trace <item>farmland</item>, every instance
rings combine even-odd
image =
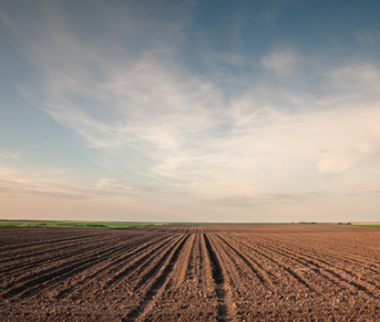
[[[0,321],[259,321],[289,321],[302,319],[306,321],[351,321],[380,320],[380,229],[367,227],[328,225],[263,225],[183,226],[169,225],[125,230],[53,227],[0,227]]]
[[[116,222],[82,221],[53,221],[19,220],[0,220],[0,227],[59,227],[82,228],[91,228],[124,229],[131,228],[146,227],[167,225],[167,223],[160,223],[138,222]]]

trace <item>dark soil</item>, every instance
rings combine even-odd
[[[202,227],[168,226],[120,230],[62,228],[0,228],[0,321],[176,321],[380,321],[380,229],[350,226],[318,225],[232,225]]]

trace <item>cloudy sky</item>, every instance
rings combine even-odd
[[[226,1],[222,0],[192,1],[109,0],[105,1],[43,0],[0,0],[0,219],[61,219],[137,221],[283,222],[302,221],[380,221],[380,4],[378,0],[356,1],[312,1],[308,0],[274,1]]]

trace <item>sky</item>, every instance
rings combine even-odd
[[[380,18],[380,2],[376,0],[357,1],[347,0],[328,1],[300,0],[280,1],[226,0],[187,1],[75,0],[0,0],[0,219],[31,219],[182,222],[220,222],[379,221],[380,209]]]

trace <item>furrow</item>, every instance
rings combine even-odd
[[[49,250],[45,253],[51,257],[38,258],[37,260],[33,260],[25,261],[20,263],[12,262],[12,265],[6,266],[2,268],[0,276],[6,277],[10,272],[12,275],[12,279],[15,280],[18,275],[22,274],[26,271],[28,271],[30,276],[31,271],[39,268],[38,264],[47,263],[51,266],[57,261],[67,260],[81,253],[87,253],[90,251],[98,249],[110,243],[114,244],[118,243],[114,240],[111,239],[106,241],[99,241],[94,246],[93,241],[87,241],[83,244],[70,245],[64,248],[70,252],[60,253],[54,256],[54,250]],[[86,247],[84,246],[91,243],[91,246]],[[74,249],[80,247],[76,250]]]
[[[72,258],[74,256],[76,258],[69,261],[65,261],[62,263],[54,261],[48,264],[52,265],[56,265],[50,268],[46,268],[43,270],[38,270],[38,266],[34,268],[38,271],[35,273],[31,273],[17,280],[14,280],[7,285],[6,288],[10,288],[17,284],[33,279],[41,275],[48,274],[60,269],[82,261],[87,259],[91,259],[92,256],[100,256],[107,253],[107,252],[111,252],[111,254],[116,251],[121,250],[129,246],[121,245],[116,245],[112,244],[111,246],[105,245],[98,245],[90,247],[91,252],[89,252],[89,249],[82,250],[75,252],[73,256],[69,253],[64,259]],[[99,246],[103,246],[103,247],[99,252]],[[85,252],[85,256],[80,256]],[[15,278],[17,275],[12,277]]]
[[[153,269],[151,273],[150,277],[154,279],[146,290],[143,301],[141,301],[138,307],[129,312],[127,316],[124,320],[127,321],[141,321],[148,312],[153,308],[154,304],[162,295],[165,289],[167,284],[172,277],[172,272],[174,268],[180,254],[185,244],[189,240],[189,235],[186,235],[179,240],[173,249],[171,249],[170,253],[163,257],[165,259],[163,263],[158,263]]]
[[[169,238],[160,244],[148,249],[146,254],[143,254],[137,258],[137,259],[130,263],[105,283],[103,290],[108,290],[106,289],[114,288],[120,283],[128,276],[132,273],[139,279],[141,273],[144,272],[145,268],[150,265],[150,263],[160,256],[164,252],[169,248],[173,247],[172,245],[176,242]],[[133,282],[133,278],[131,278],[129,283]]]
[[[145,290],[149,286],[156,275],[160,272],[167,260],[173,252],[183,240],[186,236],[182,236],[171,245],[170,247],[162,256],[158,257],[156,261],[152,261],[150,266],[145,270],[138,275],[139,280],[137,284],[133,287],[133,291],[143,294]]]
[[[22,263],[26,258],[29,262],[35,256],[41,257],[39,256],[49,255],[53,252],[69,249],[71,247],[75,247],[82,246],[96,242],[99,243],[103,243],[109,241],[114,241],[116,240],[114,236],[107,236],[107,238],[96,238],[84,241],[80,243],[76,241],[68,243],[66,242],[62,242],[63,246],[60,246],[56,248],[51,248],[47,250],[46,246],[31,247],[31,249],[26,249],[21,252],[15,253],[17,254],[12,253],[8,253],[8,257],[2,256],[3,261],[0,261],[0,264],[4,264],[8,262],[17,263],[15,262]],[[52,247],[57,246],[56,244]]]
[[[332,247],[331,243],[325,243],[323,240],[319,239],[318,240],[314,240],[314,244],[309,242],[307,249],[318,254],[318,253],[322,251],[327,254],[331,254],[334,257],[338,256],[343,259],[361,264],[361,265],[365,264],[378,269],[380,268],[380,259],[376,259],[377,252],[370,252],[368,255],[370,258],[363,256],[363,250],[361,247],[359,254],[354,250],[357,248],[357,244],[355,247],[344,247],[341,242],[336,241]],[[298,239],[288,239],[289,243],[290,243],[296,246],[300,244]],[[313,246],[316,243],[318,247]],[[338,248],[339,251],[337,251],[337,245],[339,245]],[[349,253],[350,256],[344,255]],[[379,273],[379,270],[374,272]]]
[[[320,247],[316,248],[308,245],[308,247],[303,248],[304,251],[311,252],[314,254],[320,254],[322,251],[324,255],[329,255],[338,260],[344,261],[348,263],[354,263],[357,265],[364,266],[368,269],[377,274],[379,274],[379,270],[375,270],[374,268],[380,269],[380,263],[375,261],[371,261],[366,257],[355,255],[350,257],[345,255],[340,252],[338,252],[334,249],[324,247]],[[299,242],[298,243],[292,240],[287,240],[289,247],[298,248]],[[278,239],[273,240],[280,242],[285,242]],[[351,254],[350,249],[346,252]],[[338,248],[341,249],[341,246]]]
[[[196,263],[197,253],[199,258],[199,238],[198,234],[193,234],[193,242],[192,242],[189,256],[188,261],[187,267],[185,271],[185,276],[182,278],[185,280],[192,280],[198,278],[198,279],[202,278],[195,272],[196,268],[200,265]]]
[[[199,257],[199,267],[197,266],[195,266],[196,271],[196,275],[199,276],[199,281],[202,285],[204,283],[205,277],[205,268],[204,251],[204,247],[202,243],[203,242],[202,235],[201,233],[197,233],[198,245],[197,253]]]
[[[340,286],[344,285],[344,287],[349,288],[354,294],[358,292],[362,291],[366,294],[371,298],[377,298],[371,291],[375,290],[374,286],[364,281],[360,281],[356,276],[356,281],[349,280],[349,274],[325,262],[319,261],[311,258],[304,255],[300,255],[290,251],[282,250],[282,247],[278,246],[272,246],[272,247],[261,244],[258,244],[265,248],[271,250],[277,253],[292,259],[306,267],[309,265],[310,266],[319,272],[320,275],[324,276],[328,279],[335,284]],[[350,274],[352,277],[354,275]],[[346,276],[341,275],[345,274]]]
[[[195,235],[191,233],[190,237],[191,235],[189,242],[187,243],[185,248],[183,252],[184,254],[184,260],[180,261],[177,266],[178,275],[176,275],[175,282],[173,283],[173,287],[172,287],[174,290],[181,287],[182,286],[185,279],[186,274],[190,271],[191,267],[191,263],[190,258],[195,246]]]
[[[71,249],[71,252],[61,255],[54,256],[50,258],[46,258],[27,263],[21,264],[14,263],[12,266],[6,267],[0,271],[1,272],[0,276],[7,276],[6,272],[7,273],[11,273],[13,278],[16,278],[19,274],[23,274],[25,271],[29,271],[31,269],[37,268],[39,264],[49,261],[49,265],[53,265],[55,261],[67,260],[80,254],[90,252],[88,251],[94,250],[99,248],[99,244],[95,246],[92,246],[85,248],[80,249],[76,251],[72,251],[72,247],[67,249]],[[7,286],[7,287],[11,287],[14,283],[18,283],[25,280],[21,279]]]
[[[149,237],[144,239],[144,240],[148,239],[149,241],[144,244],[140,246],[140,241],[133,244],[126,254],[111,262],[96,268],[95,272],[91,273],[89,272],[84,276],[82,280],[76,282],[76,284],[60,291],[56,297],[59,299],[67,296],[81,289],[87,285],[101,274],[108,274],[110,268],[114,268],[118,266],[123,264],[125,261],[133,259],[140,256],[147,249],[153,245],[157,244],[158,248],[166,237],[162,237],[153,240]]]
[[[113,255],[121,252],[126,246],[122,245],[122,246],[111,247],[105,250],[100,251],[84,258],[83,257],[65,264],[64,267],[62,265],[53,269],[44,270],[44,271],[25,278],[22,281],[30,280],[3,293],[3,298],[11,298],[19,294],[21,298],[27,297],[36,293],[35,289],[37,288],[40,290],[47,287],[47,283],[55,282],[59,282],[71,276],[75,270],[75,272],[80,272]],[[95,255],[97,259],[94,260]],[[43,286],[39,284],[45,284]],[[69,276],[65,276],[69,274]]]
[[[351,263],[355,263],[355,265],[363,266],[375,273],[379,275],[380,269],[380,263],[377,261],[368,259],[367,257],[359,256],[354,254],[350,257],[329,248],[320,247],[319,249],[314,249],[317,254],[322,252],[327,255],[327,254],[334,258]],[[348,251],[346,252],[350,253],[352,252]]]
[[[355,294],[353,291],[352,287],[349,285],[342,286],[340,282],[335,279],[330,276],[332,275],[327,275],[320,271],[318,275],[314,277],[314,282],[313,284],[317,286],[320,294],[321,294],[325,291],[318,286],[324,284],[322,283],[316,283],[315,281],[315,277],[321,277],[331,284],[334,285],[340,289],[346,290],[350,292],[351,296]],[[289,266],[289,270],[290,270],[295,273],[298,272],[302,272],[302,275],[306,274],[306,273],[310,268],[309,264],[307,262],[299,260],[291,256],[286,256],[285,258],[292,263]],[[279,251],[272,250],[268,247],[266,247],[263,245],[259,243],[256,245],[260,246],[266,250],[271,255],[271,251],[278,256],[282,256],[281,252]],[[299,269],[297,263],[302,266]],[[296,263],[294,266],[294,262]],[[300,273],[297,274],[300,275]]]
[[[220,259],[210,241],[210,239],[207,234],[203,234],[205,245],[207,250],[208,256],[210,260],[212,272],[212,276],[216,286],[216,293],[218,300],[218,319],[217,317],[218,322],[222,322],[231,321],[229,314],[228,305],[226,298],[226,293],[228,285],[225,281],[226,274],[223,270]]]
[[[99,237],[103,236],[103,234],[99,235],[98,234],[94,234],[94,235],[65,238],[54,240],[55,239],[50,240],[46,240],[33,243],[19,244],[13,245],[12,247],[8,247],[5,249],[0,249],[0,256],[2,254],[1,253],[8,252],[12,250],[18,250],[18,251],[22,248],[28,248],[32,246],[41,246],[45,247],[46,245],[50,245],[56,243],[62,242],[84,240],[88,238]]]
[[[348,244],[346,239],[346,243],[341,243],[340,240],[341,239],[325,240],[322,238],[313,239],[315,244],[317,244],[323,249],[329,250],[335,252],[336,252],[336,246],[339,245],[339,249],[344,253],[349,253],[353,255],[359,257],[357,258],[368,260],[368,257],[363,257],[363,251],[367,250],[365,249],[364,245],[358,246],[359,239],[353,243],[351,247],[344,244]],[[380,264],[380,256],[378,255],[378,251],[380,247],[376,247],[371,249],[370,253],[371,253],[370,259],[378,265]]]
[[[280,261],[275,259],[273,256],[271,257],[258,250],[258,249],[246,244],[240,240],[234,238],[237,242],[253,251],[257,254],[263,257],[277,265],[279,267],[296,281],[307,289],[312,292],[316,292],[308,282],[298,273],[293,271],[285,264]]]
[[[234,247],[231,244],[231,242],[227,242],[226,239],[222,238],[219,234],[218,236],[219,238],[243,261],[248,269],[253,273],[256,278],[257,282],[261,283],[262,286],[267,289],[269,288],[273,288],[273,284],[271,279],[269,278],[268,273],[264,272],[258,267],[257,263],[253,261],[248,257],[244,255]]]

